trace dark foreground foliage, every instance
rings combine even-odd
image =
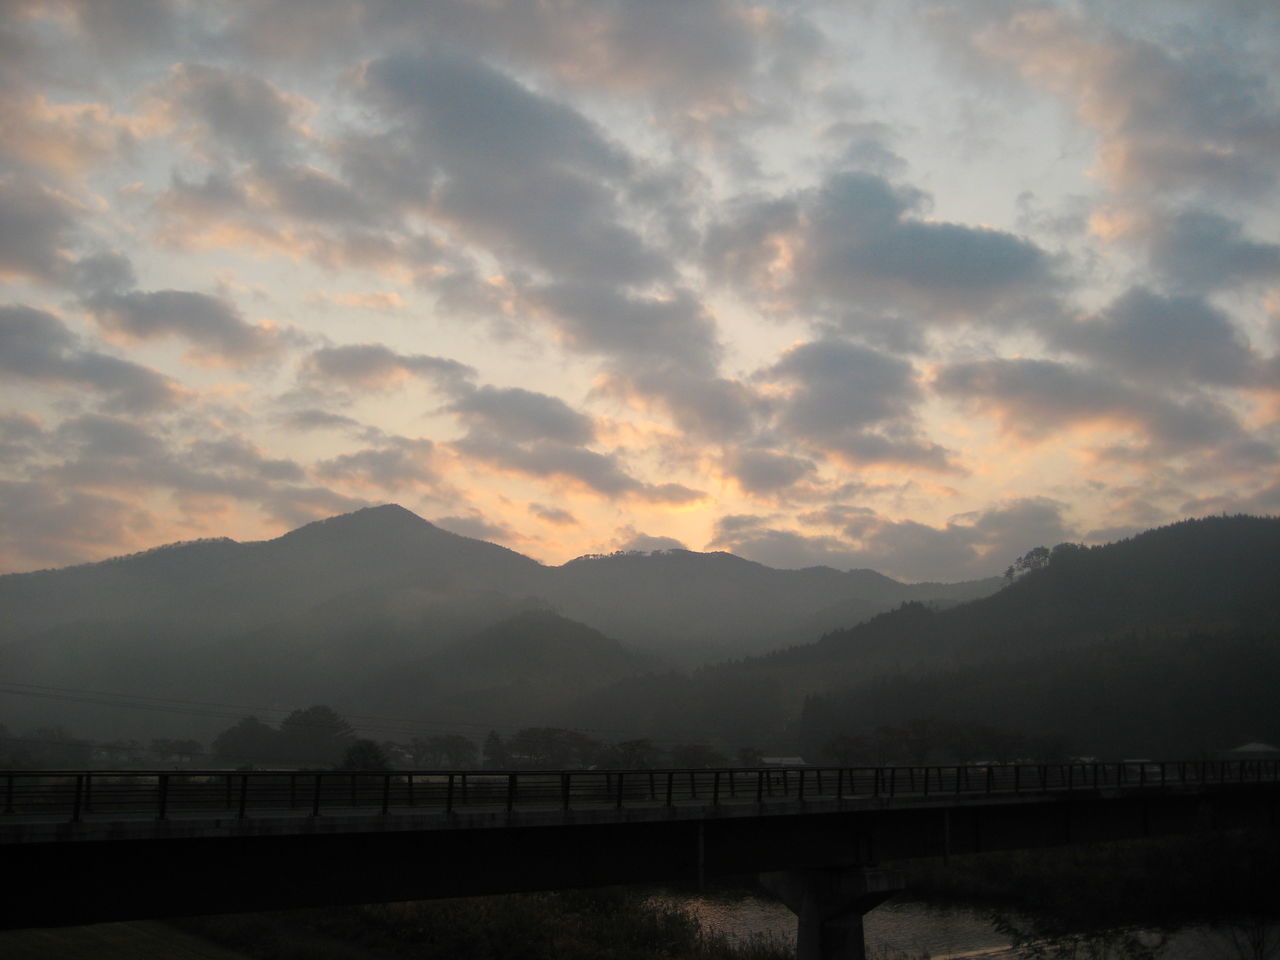
[[[1207,832],[1203,836],[1075,846],[1058,850],[1034,850],[956,858],[947,866],[936,861],[912,866],[911,893],[939,903],[966,903],[986,912],[1026,957],[1121,957],[1143,960],[1158,957],[1169,934],[1191,927],[1219,928],[1241,942],[1240,957],[1276,957],[1273,932],[1280,919],[1280,831]],[[1255,950],[1247,944],[1261,936]]]
[[[782,960],[792,952],[776,944],[755,943],[735,946],[722,937],[705,933],[694,919],[677,907],[657,901],[646,892],[620,888],[583,892],[559,892],[192,918],[176,922],[182,928],[259,960],[399,960],[403,958],[439,958],[445,960]]]

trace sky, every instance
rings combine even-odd
[[[1256,0],[1186,2],[578,0],[47,0],[0,0],[0,573],[59,567],[202,537],[269,538],[316,519],[392,501],[453,532],[497,542],[547,563],[614,550],[725,550],[775,567],[870,567],[904,580],[990,576],[1036,545],[1105,542],[1191,515],[1280,512],[1280,5]]]

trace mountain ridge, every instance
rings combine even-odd
[[[309,523],[273,539],[241,542],[226,538],[185,541],[76,567],[0,576],[0,603],[8,612],[0,643],[75,623],[113,624],[131,620],[179,624],[187,635],[206,639],[294,618],[336,597],[382,592],[420,593],[425,604],[445,595],[486,590],[513,597],[538,596],[567,615],[633,645],[655,646],[690,661],[761,651],[782,642],[818,635],[825,628],[857,621],[910,597],[949,596],[961,585],[907,585],[870,570],[838,571],[825,567],[781,571],[730,554],[683,551],[576,558],[558,566],[545,565],[509,548],[449,532],[400,506],[388,503]],[[996,581],[968,581],[962,590],[976,596],[996,588]],[[829,609],[828,618],[810,622],[809,613]],[[722,609],[708,610],[708,598]]]

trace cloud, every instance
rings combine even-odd
[[[831,338],[797,345],[786,352],[778,362],[758,375],[761,381],[783,387],[787,391],[777,402],[776,432],[789,440],[797,440],[855,463],[891,463],[932,470],[954,470],[946,450],[918,435],[913,411],[923,396],[910,363],[858,344]]]
[[[488,433],[473,431],[450,445],[454,450],[467,458],[505,470],[540,478],[555,478],[573,481],[601,496],[611,499],[630,498],[644,502],[676,505],[691,503],[703,498],[703,493],[673,482],[658,484],[645,483],[628,472],[615,454],[600,453],[585,447],[548,439],[536,439],[530,442],[517,442]]]
[[[624,224],[623,195],[636,171],[630,158],[579,113],[514,81],[508,76],[472,58],[436,51],[418,55],[402,54],[373,60],[364,70],[359,92],[394,127],[373,141],[354,139],[346,146],[345,172],[360,193],[401,207],[428,209],[473,243],[560,277],[616,283],[646,283],[671,276],[670,264]]]
[[[638,364],[683,367],[704,373],[715,364],[719,353],[714,322],[698,299],[687,291],[677,291],[665,296],[632,295],[600,283],[583,282],[558,284],[528,289],[526,300],[554,324],[568,346],[577,351],[600,354]]]
[[[306,431],[319,430],[343,430],[362,429],[363,425],[355,419],[345,416],[318,409],[311,408],[293,412],[284,417],[284,424],[291,429]]]
[[[1264,64],[1244,58],[1245,46],[1237,44],[1229,60],[1208,36],[1194,37],[1194,28],[1185,32],[1176,45],[1162,45],[1154,36],[1129,37],[1113,27],[1065,10],[1014,6],[1006,19],[984,26],[976,35],[976,47],[988,58],[1012,63],[1029,81],[1042,85],[1073,105],[1078,119],[1097,133],[1100,165],[1113,188],[1139,196],[1165,190],[1196,190],[1251,194],[1275,183],[1275,168],[1270,159],[1280,148],[1280,114],[1270,93]]]
[[[265,325],[247,323],[234,305],[225,299],[191,291],[173,290],[143,291],[134,290],[125,293],[99,292],[91,295],[85,303],[103,330],[136,341],[147,341],[173,336],[193,344],[192,358],[244,363],[262,359],[278,353],[282,345],[279,331]]]
[[[290,155],[302,133],[297,124],[298,100],[282,93],[256,74],[197,63],[180,63],[174,67],[160,90],[176,122],[186,130],[198,149],[210,159],[220,159],[224,150],[240,161],[272,163]]]
[[[369,447],[323,460],[316,464],[317,475],[326,480],[359,486],[370,486],[392,491],[424,486],[434,487],[440,483],[440,476],[434,465],[435,445],[430,439],[388,438],[387,442],[378,447]]]
[[[475,375],[475,369],[452,359],[418,354],[400,354],[381,344],[367,343],[321,348],[313,351],[304,358],[301,365],[301,377],[307,381],[345,386],[351,388],[386,390],[410,378],[423,378],[445,389],[454,389]]]
[[[748,494],[762,495],[775,494],[812,475],[816,468],[813,461],[767,450],[738,450],[728,458],[727,470]]]
[[[33,453],[36,445],[43,437],[44,431],[40,420],[30,414],[14,412],[12,413],[0,413],[0,462],[15,464],[23,461]]]
[[[449,408],[474,430],[516,442],[548,440],[571,445],[587,444],[594,439],[594,427],[590,418],[574,410],[559,398],[519,388],[499,388],[484,386],[464,393]]]
[[[124,552],[153,533],[154,521],[149,513],[126,500],[91,492],[65,488],[40,481],[13,481],[0,479],[0,556],[4,557],[4,573],[63,566]]]
[[[172,407],[182,399],[183,391],[174,381],[146,367],[87,348],[53,314],[23,306],[0,306],[0,371],[13,378],[56,387],[84,387],[103,395],[105,409],[116,412],[138,412]]]
[[[578,525],[579,521],[571,512],[560,507],[550,506],[538,503],[530,503],[528,507],[530,513],[542,520],[556,526],[571,526]]]
[[[689,548],[681,541],[673,537],[649,535],[638,531],[633,527],[629,526],[619,530],[618,535],[621,541],[616,549],[625,552],[641,552],[645,553],[660,552],[672,550],[685,550]]]
[[[1058,432],[1072,426],[1098,424],[1126,429],[1156,448],[1131,450],[1144,457],[1159,452],[1174,453],[1196,448],[1215,447],[1240,437],[1240,427],[1228,409],[1201,395],[1177,402],[1151,390],[1138,391],[1102,372],[1055,361],[1018,358],[982,360],[954,364],[941,368],[933,384],[937,391],[997,420],[1005,432],[1023,442],[1042,442]]]
[[[40,184],[13,175],[0,177],[0,278],[27,277],[43,281],[56,281],[62,278],[71,263],[69,248],[72,232],[78,221],[77,210],[70,200]]]
[[[1044,498],[1025,498],[996,503],[983,510],[956,515],[937,527],[912,520],[893,521],[864,508],[838,508],[809,514],[802,518],[812,525],[836,527],[832,532],[811,534],[777,525],[778,517],[746,515],[723,516],[717,523],[710,546],[732,550],[739,555],[770,566],[790,568],[824,565],[840,569],[869,568],[909,580],[991,576],[1003,570],[1016,556],[1037,545],[1052,545],[1074,537],[1063,518],[1064,503]]]
[[[229,468],[259,479],[270,482],[298,483],[305,480],[306,474],[300,464],[290,459],[269,457],[259,448],[240,436],[229,435],[213,440],[198,440],[190,445],[190,459],[197,468],[225,471]]]
[[[75,24],[82,38],[98,53],[121,59],[151,53],[172,43],[178,31],[175,4],[170,0],[69,0],[64,5],[73,14]]]
[[[1201,209],[1187,209],[1167,218],[1161,218],[1154,226],[1149,242],[1151,262],[1163,281],[1179,291],[1194,293],[1232,287],[1244,282],[1264,282],[1280,278],[1280,245],[1255,241],[1247,237],[1240,223],[1218,213]]]
[[[381,212],[342,180],[317,168],[301,164],[273,166],[256,170],[249,183],[258,200],[275,212],[295,220],[354,226],[371,226],[384,219]]]
[[[432,522],[447,531],[469,538],[501,543],[521,539],[513,531],[501,524],[490,522],[478,511],[474,510],[467,514],[432,518]]]
[[[1244,337],[1225,313],[1198,297],[1160,295],[1140,286],[1126,291],[1096,316],[1077,323],[1059,323],[1045,330],[1050,342],[1124,374],[1160,385],[1194,383],[1242,386],[1254,379],[1258,363]]]
[[[80,456],[113,459],[153,459],[165,456],[165,446],[147,430],[128,420],[96,414],[87,414],[64,421],[56,431],[57,438],[75,445]]]
[[[747,386],[716,374],[722,352],[714,320],[700,299],[688,290],[674,290],[662,295],[629,293],[597,283],[563,283],[523,289],[520,302],[540,318],[551,324],[565,345],[576,351],[605,357],[610,362],[597,381],[597,393],[638,401],[638,405],[659,408],[684,432],[725,443],[749,430],[760,405]]]
[[[1008,313],[1012,306],[1044,296],[1055,283],[1050,258],[1030,241],[1002,231],[920,219],[929,199],[920,191],[869,173],[844,172],[831,175],[820,188],[785,197],[742,202],[735,214],[715,225],[708,235],[706,254],[713,273],[751,295],[763,297],[778,311],[801,309],[824,311],[863,310],[871,306],[921,311],[929,321],[956,316],[993,321]]]
[[[643,491],[644,485],[624,470],[616,458],[575,445],[542,438],[528,443],[519,443],[491,435],[472,432],[452,444],[455,449],[468,458],[504,469],[542,478],[558,477],[575,480],[597,493],[610,498]]]

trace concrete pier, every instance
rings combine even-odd
[[[797,960],[865,960],[866,952],[862,916],[904,888],[903,875],[897,871],[872,867],[832,867],[787,870],[760,874],[760,883],[798,916]]]

